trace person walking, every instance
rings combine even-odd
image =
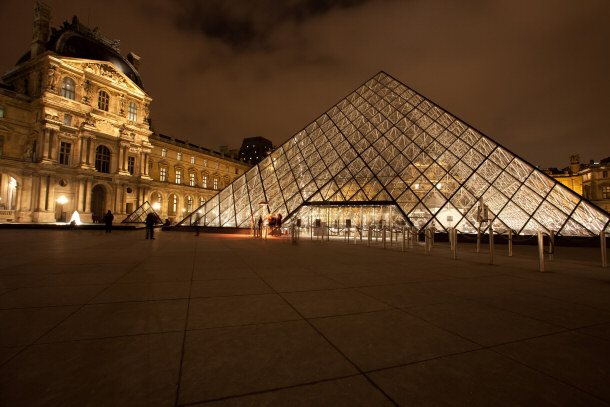
[[[145,219],[146,229],[146,239],[150,239],[154,240],[154,227],[156,219],[154,212],[149,212]]]
[[[262,216],[259,215],[258,226],[258,236],[259,238],[262,237],[262,225],[263,223]]]
[[[112,229],[112,224],[114,217],[114,216],[110,210],[108,210],[104,217],[105,225],[105,232],[107,233],[111,233]]]

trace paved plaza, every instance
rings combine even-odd
[[[506,246],[496,245],[495,265],[489,265],[486,245],[478,255],[471,244],[460,243],[458,260],[451,260],[447,243],[438,243],[426,257],[421,246],[402,253],[399,246],[387,249],[334,242],[310,241],[308,236],[293,246],[288,239],[255,240],[246,236],[159,232],[154,241],[144,239],[144,231],[26,230],[0,230],[0,406],[257,406],[391,406],[517,406],[606,406],[610,404],[610,269],[600,267],[600,249],[559,247],[545,274],[539,272],[535,246],[515,246],[512,259],[506,256]]]

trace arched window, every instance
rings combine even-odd
[[[109,97],[108,93],[102,90],[98,92],[98,108],[102,110],[107,111],[109,110]]]
[[[106,146],[101,145],[96,148],[95,168],[98,172],[109,173],[110,171],[110,151]]]
[[[128,120],[135,121],[137,121],[137,110],[138,110],[137,106],[134,102],[130,102],[128,108]]]
[[[61,93],[62,97],[64,97],[73,100],[75,99],[75,84],[74,80],[68,77],[64,77],[62,83]]]
[[[200,202],[200,206],[204,205],[205,201],[206,200],[202,197],[200,197],[199,200]]]
[[[193,198],[191,196],[187,196],[187,212],[191,213],[193,210]]]
[[[178,202],[177,201],[177,196],[174,194],[173,194],[169,196],[168,201],[168,214],[171,215],[176,215]]]
[[[159,211],[161,208],[162,201],[162,197],[160,193],[156,192],[153,192],[151,195],[151,202],[152,206],[155,211]]]

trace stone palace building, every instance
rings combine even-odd
[[[58,28],[50,28],[50,7],[37,1],[34,11],[33,37],[30,49],[2,78],[0,85],[0,222],[52,222],[66,220],[77,210],[85,223],[109,210],[115,214],[115,221],[121,221],[147,200],[165,220],[178,221],[205,202],[251,167],[231,157],[181,140],[154,133],[150,126],[150,105],[152,98],[144,89],[139,72],[140,58],[133,53],[121,56],[119,41],[106,39],[97,29],[91,29],[81,24],[76,17]]]

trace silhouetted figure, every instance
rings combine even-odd
[[[154,240],[154,226],[156,221],[156,217],[154,213],[150,212],[146,217],[145,221],[146,227],[146,239],[150,239],[149,238]]]
[[[164,226],[171,226],[171,223],[169,219],[167,217],[163,225]]]
[[[262,216],[259,216],[258,225],[258,237],[262,237],[262,225],[263,223]]]
[[[96,223],[96,218],[95,213],[93,213],[91,214],[92,218],[92,222],[95,223]]]
[[[111,233],[112,229],[112,224],[114,217],[114,216],[109,209],[108,211],[104,217],[105,227],[106,234],[107,233]]]
[[[282,216],[279,212],[277,215],[276,221],[276,225],[278,232],[278,233],[281,237],[282,234],[281,232],[282,222]]]

